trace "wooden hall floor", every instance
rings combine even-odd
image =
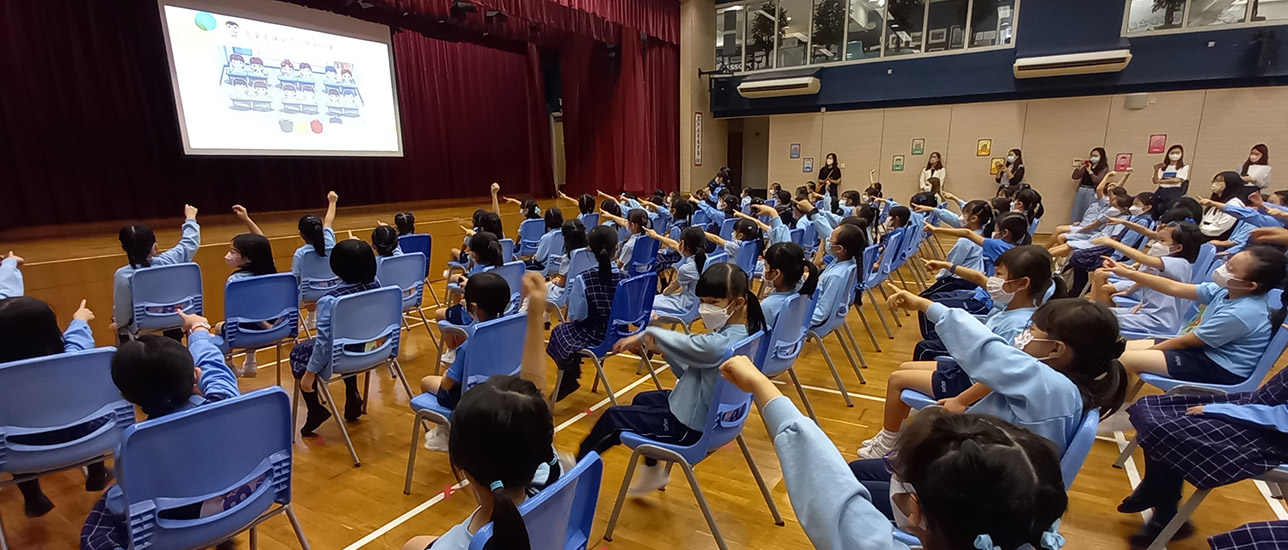
[[[440,534],[463,519],[476,507],[469,491],[444,493],[454,481],[445,454],[420,450],[412,496],[401,493],[412,420],[404,392],[387,375],[374,378],[368,415],[348,428],[364,465],[354,469],[335,423],[327,422],[316,437],[295,446],[294,504],[313,549],[399,548],[410,536]],[[811,547],[793,514],[777,459],[761,422],[752,418],[745,429],[745,437],[785,519],[786,527],[775,526],[740,453],[734,447],[718,452],[695,469],[729,547],[769,550]],[[848,318],[870,367],[863,372],[870,382],[862,386],[842,359],[844,355],[830,338],[827,344],[856,405],[846,408],[816,347],[808,347],[796,366],[824,429],[849,460],[860,442],[879,430],[886,376],[909,356],[918,336],[913,316],[887,340],[869,303],[864,307],[877,332],[883,352],[875,352],[856,314]],[[24,271],[28,294],[50,302],[64,324],[83,297],[99,317],[92,323],[99,345],[113,344],[107,327],[111,313],[111,276],[125,261],[112,230],[99,227],[68,238],[0,242],[0,253],[12,249],[28,261]],[[607,453],[595,530],[589,548],[628,549],[663,548],[707,549],[716,547],[682,474],[676,473],[668,490],[626,504],[613,543],[601,540],[630,452],[619,447]],[[1126,549],[1126,537],[1139,526],[1142,516],[1119,514],[1114,509],[1138,478],[1134,463],[1122,471],[1110,466],[1121,444],[1106,438],[1097,441],[1070,495],[1070,507],[1061,528],[1072,549]],[[76,549],[80,527],[98,495],[84,492],[80,472],[61,472],[41,479],[56,508],[42,519],[24,518],[19,492],[12,485],[0,490],[0,512],[12,549]],[[393,212],[411,208],[419,215],[419,230],[435,236],[431,273],[440,277],[449,247],[459,246],[461,233],[451,218],[467,219],[482,200],[341,208],[335,226],[340,239],[352,232],[367,240],[377,219],[392,223]],[[1172,550],[1207,549],[1206,537],[1250,521],[1288,518],[1280,501],[1268,501],[1265,488],[1248,481],[1215,490],[1193,518],[1199,536],[1169,546]],[[230,270],[221,260],[233,235],[244,231],[229,214],[204,212],[198,219],[203,223],[202,246],[195,259],[204,269],[207,315],[213,322],[222,318],[222,285]],[[555,407],[556,446],[572,453],[608,402],[602,392],[593,394],[584,388]],[[279,271],[289,270],[291,253],[302,244],[294,228],[299,212],[252,214],[272,240]],[[406,338],[400,360],[412,382],[433,372],[434,347],[417,321]],[[606,371],[621,400],[629,401],[633,393],[653,387],[647,375],[635,376],[635,361],[628,358],[609,359]],[[261,548],[298,548],[285,518],[276,518],[261,526]],[[259,354],[260,377],[240,380],[243,392],[273,385],[275,360],[271,349]],[[181,216],[151,223],[163,249],[177,241]],[[505,228],[515,233],[519,219],[515,205],[503,205]],[[672,385],[675,379],[663,369],[663,385]],[[564,213],[575,212],[575,205],[562,203]],[[784,392],[799,404],[795,391]],[[442,281],[435,284],[442,297]]]

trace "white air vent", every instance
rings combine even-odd
[[[752,81],[745,81],[739,84],[738,91],[744,98],[762,98],[817,94],[820,88],[820,80],[813,76],[805,76],[801,77],[794,77]]]
[[[1017,59],[1013,66],[1014,76],[1018,79],[1099,73],[1118,72],[1127,66],[1133,57],[1129,49],[1036,57]]]

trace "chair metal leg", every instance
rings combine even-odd
[[[775,525],[782,526],[785,524],[774,501],[770,492],[748,448],[742,435],[739,434],[736,439],[743,454],[775,521]]]
[[[293,444],[301,439],[297,429],[297,421],[299,404],[301,400],[301,393],[300,382],[298,379],[294,385],[292,403],[291,426]]]
[[[292,528],[301,546],[301,550],[312,550],[308,542],[301,525],[290,504],[283,505],[286,514],[292,526]]]
[[[431,340],[437,348],[441,349],[441,347],[432,330],[431,331],[430,323],[427,319],[424,313],[420,308],[416,308],[416,311],[424,324],[426,330]]]
[[[875,351],[880,352],[882,351],[874,332],[864,313],[861,305],[856,305],[855,310],[856,310],[865,329],[869,335],[870,339],[874,346]]]
[[[637,447],[632,454],[625,474],[611,515],[604,536],[604,540],[611,542],[615,528],[618,519],[632,479],[639,461],[641,453]]]
[[[417,411],[414,420],[405,479],[404,492],[405,496],[411,494],[414,466],[419,446],[420,430],[422,423],[429,418],[423,411]]]
[[[369,394],[371,371],[367,371],[366,373],[363,373],[363,392],[362,413],[367,414],[367,405],[369,401]]]
[[[597,372],[597,380],[602,380],[605,392],[613,406],[617,406],[618,404],[614,393],[606,377],[602,362],[596,357],[592,356],[590,357],[594,364]],[[592,385],[592,392],[594,391],[594,387]]]
[[[640,362],[642,367],[647,370],[656,387],[659,391],[664,389],[661,384],[659,378],[646,357],[647,357],[645,351],[642,347],[639,351],[640,353]]]
[[[436,307],[441,306],[441,301],[438,297],[431,283],[429,282],[427,278],[424,287],[429,291],[430,295],[433,299]]]
[[[787,371],[793,384],[796,388],[808,415],[817,424],[818,422],[817,417],[810,401],[803,388],[795,371],[794,367],[789,367]]]
[[[875,296],[869,288],[867,293],[872,306],[876,312],[886,334],[889,339],[893,339],[893,335],[891,330],[883,315],[881,307],[875,298]]]
[[[554,307],[555,311],[559,320],[561,323],[566,322],[566,318],[562,307]]]
[[[258,537],[256,525],[249,528],[249,546],[250,550],[258,550]]]
[[[681,462],[680,464],[684,472],[699,505],[705,517],[717,545],[720,550],[728,550],[728,547],[723,538],[715,521],[714,517],[702,491],[691,466],[686,462]],[[781,521],[780,517],[777,521]]]
[[[1171,539],[1179,529],[1192,515],[1197,508],[1210,492],[1210,489],[1196,490],[1179,509],[1174,517],[1169,522],[1149,546],[1147,550],[1163,550]]]
[[[848,324],[844,324],[840,327],[844,330],[844,335],[847,339],[852,349],[854,349],[860,361],[859,365],[863,368],[870,368],[866,361]]]
[[[900,281],[902,285],[904,290],[910,290],[910,286],[907,281],[904,277],[901,270],[897,269],[891,271],[897,276]]]
[[[1123,468],[1127,460],[1131,458],[1135,450],[1139,446],[1138,437],[1133,437],[1128,443],[1124,449],[1117,458],[1113,464],[1113,467],[1121,469]]]
[[[276,383],[280,388],[282,384],[282,365],[281,342],[279,341],[276,345]]]
[[[557,368],[555,383],[550,392],[547,398],[549,408],[552,412],[554,410],[556,395],[565,375],[565,370]]]
[[[354,463],[354,467],[360,467],[361,463],[357,455],[356,450],[351,440],[344,422],[329,389],[329,383],[324,382],[320,385],[327,396],[327,405],[330,409],[332,414],[332,418],[339,427]]]
[[[845,339],[840,332],[838,327],[833,333],[840,344],[848,359],[861,384],[866,384],[867,382],[860,369],[859,363],[862,363],[866,366],[865,362],[860,351],[856,348],[853,350],[858,353],[859,361],[857,364],[854,357],[851,353],[850,346],[846,343]]]
[[[854,405],[850,398],[842,380],[821,338],[815,334],[811,333],[811,336],[817,344],[827,364],[841,394],[848,407],[853,407]]]
[[[399,380],[408,396],[409,401],[414,398],[414,394],[400,363],[396,359],[391,362],[391,369]]]

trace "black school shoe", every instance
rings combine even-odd
[[[1147,549],[1166,525],[1166,523],[1158,523],[1152,520],[1142,526],[1137,532],[1129,537],[1129,544],[1133,550],[1142,550]],[[1194,535],[1194,529],[1192,523],[1186,521],[1178,530],[1170,540],[1175,541],[1189,538]]]

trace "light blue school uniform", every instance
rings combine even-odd
[[[567,304],[567,299],[566,286],[559,286],[552,282],[547,282],[547,301],[559,308]],[[557,273],[566,277],[568,273],[572,253],[564,255],[564,261],[560,262]],[[572,281],[565,280],[565,285],[571,284]]]
[[[849,284],[857,265],[853,258],[845,261],[834,261],[823,270],[819,278],[817,290],[819,298],[811,317],[811,326],[819,326],[828,321],[836,314],[838,309],[837,305],[847,300],[846,292],[854,292],[853,285]]]
[[[935,209],[939,221],[944,225],[949,227],[958,228],[963,227],[960,215],[945,208],[940,207]]]
[[[995,308],[989,312],[985,319],[985,326],[992,332],[1009,344],[1013,344],[1015,337],[1029,326],[1032,315],[1036,311],[1036,307],[1028,307],[1009,310]]]
[[[620,262],[624,265],[630,261],[633,255],[633,250],[641,234],[631,234],[623,244],[619,247],[618,258]]]
[[[432,544],[432,550],[468,550],[474,534],[469,531],[469,527],[473,520],[474,516],[478,513],[478,508],[463,520],[464,521],[452,527],[436,539]]]
[[[724,211],[709,204],[705,201],[700,201],[697,206],[704,212],[705,212],[713,224],[721,225],[727,216]]]
[[[589,305],[586,293],[586,288],[584,280],[586,274],[584,273],[572,279],[567,282],[565,290],[567,307],[567,322],[574,322],[586,319],[589,313]],[[615,266],[611,266],[612,271],[616,273],[621,271]]]
[[[791,241],[791,228],[782,222],[780,217],[775,216],[769,219],[767,223],[770,228],[768,234],[770,245],[774,244]]]
[[[255,276],[254,274],[246,271],[242,271],[238,270],[240,271],[235,271],[228,276],[227,282],[231,282],[246,279]],[[378,261],[381,258],[377,258]]]
[[[332,374],[331,355],[330,351],[332,347],[332,335],[331,318],[335,305],[341,297],[339,296],[324,295],[318,299],[316,310],[316,327],[313,347],[314,351],[311,355],[306,369],[324,380],[329,379]],[[343,282],[338,288],[352,286]]]
[[[675,267],[677,271],[677,282],[680,288],[679,292],[675,294],[659,294],[655,296],[653,303],[653,311],[660,315],[681,315],[689,312],[692,308],[694,303],[698,300],[695,293],[700,274],[694,258],[690,256],[682,259]]]
[[[68,352],[83,351],[95,348],[96,344],[90,327],[86,322],[78,319],[73,319],[63,333],[64,349],[64,353]]]
[[[25,291],[23,276],[19,269],[17,260],[12,258],[6,258],[0,261],[0,299],[23,296]]]
[[[1204,342],[1203,351],[1208,358],[1231,373],[1245,378],[1251,374],[1270,340],[1272,328],[1269,319],[1269,304],[1266,294],[1252,295],[1230,300],[1228,290],[1210,282],[1196,285],[1198,302],[1206,306],[1202,319],[1193,334]]]
[[[952,265],[969,268],[980,272],[984,271],[982,247],[965,237],[959,237],[946,255],[946,261]],[[936,276],[937,280],[952,277],[961,278],[947,269],[942,269]]]
[[[1091,203],[1086,209],[1080,221],[1072,226],[1070,232],[1065,234],[1066,242],[1084,240],[1089,240],[1100,235],[1103,231],[1104,227],[1087,231],[1081,230],[1108,215],[1111,207],[1109,197],[1105,196],[1098,199]]]
[[[1180,332],[1187,321],[1183,316],[1191,301],[1166,294],[1142,285],[1139,292],[1141,307],[1139,312],[1131,313],[1132,308],[1114,307],[1110,309],[1118,316],[1120,326],[1123,331],[1152,334],[1175,334]],[[1164,265],[1162,271],[1147,267],[1146,272],[1184,283],[1190,283],[1193,266],[1189,261],[1181,257],[1166,256],[1160,258]],[[1128,284],[1135,284],[1129,280]]]
[[[747,210],[751,203],[751,196],[742,196],[740,202],[740,208],[744,213],[748,213]]]
[[[132,294],[130,283],[136,268],[127,264],[116,271],[113,280],[113,319],[121,332],[131,332],[134,324]],[[191,219],[184,222],[180,241],[176,246],[149,259],[149,263],[152,267],[190,262],[200,246],[200,227],[196,221]]]
[[[562,228],[556,228],[546,232],[539,240],[533,259],[544,264],[549,260],[552,254],[555,254],[553,247],[554,242],[558,236],[562,235]]]
[[[936,332],[949,353],[971,378],[989,387],[993,392],[970,407],[969,412],[996,416],[1014,425],[1026,428],[1054,442],[1061,455],[1081,423],[1084,405],[1079,388],[1068,378],[1022,350],[1013,347],[1013,341],[1005,341],[966,311],[934,303],[926,310],[926,318],[935,323]]]
[[[329,227],[323,227],[325,257],[318,255],[311,243],[298,247],[293,256],[291,271],[300,282],[305,278],[320,280],[334,279],[336,277],[330,267],[330,254],[336,243],[335,232]]]
[[[652,336],[658,350],[663,354],[677,381],[668,398],[670,412],[685,426],[696,431],[705,431],[705,422],[716,383],[720,376],[719,367],[723,361],[727,349],[748,336],[747,326],[740,324],[729,324],[714,332],[690,335],[656,327],[647,328],[645,333]]]
[[[645,209],[640,202],[634,199],[627,198],[622,200],[623,214],[627,213],[633,209]]]
[[[772,329],[777,316],[790,298],[799,294],[798,290],[791,290],[787,291],[775,291],[770,294],[760,301],[761,308],[766,320],[767,328]]]

